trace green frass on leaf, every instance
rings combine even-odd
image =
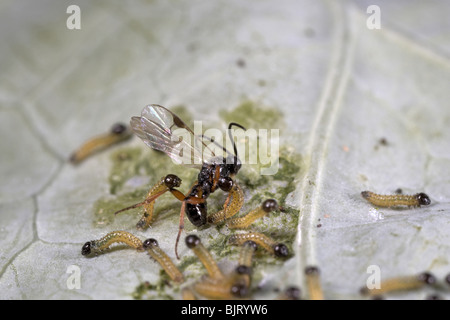
[[[135,290],[132,294],[132,298],[136,300],[154,300],[152,299],[161,300],[174,300],[173,295],[168,293],[168,291],[179,291],[174,289],[169,282],[169,278],[162,269],[160,273],[160,278],[156,284],[146,281],[138,285]]]
[[[220,111],[219,114],[226,123],[234,122],[238,123],[248,129],[252,128],[255,129],[263,128],[268,129],[279,129],[283,128],[283,114],[278,109],[260,105],[256,102],[250,101],[245,101],[231,111],[225,110]]]
[[[93,209],[94,214],[93,225],[99,227],[105,227],[109,225],[113,222],[115,217],[114,213],[121,208],[130,206],[130,205],[141,202],[144,199],[147,192],[143,189],[133,191],[129,192],[116,197],[111,197],[101,198],[95,202]],[[138,215],[134,214],[133,217],[137,220]]]

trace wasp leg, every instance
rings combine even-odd
[[[235,184],[229,194],[224,206],[224,209],[217,212],[213,214],[208,217],[208,222],[213,224],[217,224],[237,214],[241,208],[244,202],[244,194],[242,188],[237,184]],[[230,202],[229,198],[233,198]]]
[[[177,259],[180,259],[177,248],[178,248],[178,245],[182,231],[184,228],[184,219],[186,207],[186,203],[193,204],[198,204],[203,203],[207,200],[201,197],[195,197],[187,196],[187,197],[182,193],[180,191],[173,189],[175,190],[171,190],[172,194],[179,200],[182,201],[182,204],[180,212],[179,229],[176,240],[175,247],[175,252]],[[187,194],[191,194],[193,190],[197,185],[198,187],[197,181],[196,181],[191,188]]]
[[[184,200],[181,207],[180,216],[179,229],[176,240],[175,247],[175,253],[178,260],[180,259],[177,248],[178,248],[178,245],[182,230],[184,229],[184,220],[185,206],[186,202]]]
[[[143,230],[149,227],[153,219],[153,213],[155,201],[157,198],[169,190],[176,197],[179,199],[179,194],[182,194],[177,190],[173,188],[181,186],[181,179],[175,175],[170,174],[163,178],[156,184],[150,189],[144,201],[122,209],[115,212],[115,214],[125,211],[143,206],[144,208],[144,213],[143,215],[137,224],[136,227]]]
[[[199,198],[185,198],[182,203],[182,204],[180,212],[179,229],[176,240],[175,247],[175,252],[177,259],[180,259],[178,254],[178,250],[177,249],[181,234],[184,228],[184,217],[185,213],[186,203],[196,204],[200,203],[205,202],[205,199]]]

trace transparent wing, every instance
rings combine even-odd
[[[195,136],[193,131],[176,115],[166,108],[159,105],[152,104],[147,106],[143,109],[140,117],[132,117],[130,122],[132,131],[150,147],[163,152],[167,154],[175,163],[190,166],[200,166],[206,161],[204,154],[210,153],[204,151],[209,149],[199,136]]]

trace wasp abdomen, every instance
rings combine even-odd
[[[186,213],[189,220],[192,224],[198,227],[205,225],[207,221],[207,204],[208,203],[204,202],[203,203],[193,204],[190,203],[186,203]]]

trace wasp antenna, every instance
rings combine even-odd
[[[231,152],[225,148],[225,147],[221,145],[212,138],[209,137],[203,134],[202,133],[201,137],[208,140],[212,143],[213,143],[219,147],[223,149],[222,150],[228,154],[232,155],[231,154]]]
[[[229,123],[228,130],[230,140],[232,141],[234,154],[234,159],[235,163],[233,164],[237,165],[238,160],[238,156],[237,149],[234,139],[231,133],[231,128],[234,126],[236,126],[244,130],[244,131],[248,130],[246,128],[239,124],[234,122],[230,122],[232,123]]]

